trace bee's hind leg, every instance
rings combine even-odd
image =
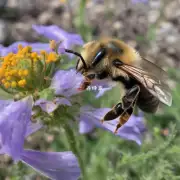
[[[122,126],[128,121],[131,116],[133,112],[133,107],[130,107],[130,108],[123,112],[124,113],[120,116],[119,121],[114,132],[116,134],[119,128]]]
[[[121,115],[124,111],[124,109],[122,107],[122,103],[119,103],[116,105],[108,112],[106,114],[101,121],[103,123],[105,121],[109,121],[115,119]]]
[[[137,99],[140,91],[140,87],[137,85],[134,86],[126,92],[127,93],[123,96],[122,101],[122,107],[125,111],[125,109],[129,109],[129,108],[134,106]]]

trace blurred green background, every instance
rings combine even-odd
[[[168,82],[172,90],[173,102],[171,108],[163,105],[155,115],[145,114],[144,120],[148,130],[144,137],[142,146],[139,146],[133,142],[127,141],[113,135],[105,131],[98,129],[91,134],[85,135],[79,135],[77,129],[79,128],[74,129],[78,142],[80,142],[82,156],[86,165],[87,176],[88,180],[172,180],[176,180],[180,179],[180,102],[180,20],[179,16],[180,0],[150,0],[145,3],[134,3],[130,0],[87,0],[69,0],[65,1],[57,0],[7,0],[7,2],[0,4],[0,43],[6,45],[20,40],[32,42],[41,40],[32,29],[32,24],[41,24],[46,25],[55,24],[70,32],[81,34],[85,42],[104,36],[115,37],[123,40],[138,50],[146,58],[157,64],[168,72],[170,77]],[[59,151],[70,150],[63,130],[57,128],[53,128],[39,131],[27,139],[26,147],[44,151]],[[7,156],[0,156],[0,180],[39,180],[46,179],[38,174],[34,171],[21,163],[14,165],[11,159]],[[119,99],[119,86],[108,92],[98,100],[89,92],[83,94],[86,104],[92,104],[96,107],[112,107]],[[72,61],[70,64],[65,64],[63,68],[71,67],[75,65],[76,61]]]

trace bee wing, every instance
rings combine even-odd
[[[149,61],[145,59],[143,59],[142,69],[140,68],[129,65],[125,65],[118,67],[120,68],[140,82],[141,82],[142,85],[148,89],[148,91],[158,98],[161,102],[168,105],[169,106],[171,106],[172,102],[172,97],[170,91],[170,90],[167,84],[165,84],[165,81],[167,81],[167,76],[166,72],[154,64]]]

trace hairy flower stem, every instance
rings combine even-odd
[[[83,161],[81,157],[79,148],[78,144],[76,140],[78,138],[76,138],[72,128],[68,123],[69,121],[65,118],[60,118],[62,117],[60,113],[58,111],[56,114],[56,119],[59,119],[57,120],[61,119],[61,124],[62,122],[61,126],[62,125],[65,131],[66,137],[67,137],[70,148],[74,154],[75,154],[78,159],[81,170],[81,173],[82,179],[86,180],[84,179],[86,179],[85,176],[85,170]]]

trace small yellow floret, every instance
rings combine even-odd
[[[57,54],[53,52],[50,52],[48,55],[46,62],[48,63],[49,62],[53,62],[57,61]]]
[[[12,77],[11,76],[7,76],[6,79],[6,80],[10,81],[8,80],[11,80]]]
[[[0,76],[1,78],[4,74],[5,70],[4,68],[0,68]]]
[[[17,87],[17,83],[14,81],[11,82],[11,87],[13,88]]]
[[[22,50],[23,48],[24,47],[20,44],[18,44],[18,50]]]
[[[4,85],[5,88],[9,88],[10,87],[10,83],[9,82],[5,82]]]
[[[7,80],[3,79],[1,81],[4,85],[6,81]]]
[[[48,53],[44,50],[41,50],[40,53],[42,55],[46,55]]]
[[[29,71],[27,70],[23,70],[23,76],[27,76],[29,73]]]
[[[19,69],[18,74],[20,77],[23,76],[23,70],[20,70]]]
[[[20,87],[24,87],[26,85],[26,81],[27,80],[23,79],[19,81],[18,80],[18,84]]]

